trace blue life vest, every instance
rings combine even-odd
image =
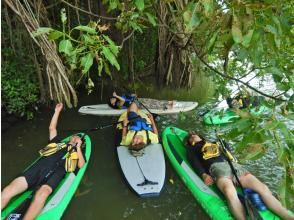
[[[145,119],[141,118],[137,118],[139,119],[130,122],[129,126],[129,130],[138,131],[144,130],[149,131],[153,131],[151,124],[148,124]]]
[[[123,109],[127,109],[130,105],[133,101],[134,103],[135,97],[136,96],[127,95],[123,95],[121,96],[125,101],[125,102],[123,106],[122,107]]]

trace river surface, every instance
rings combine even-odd
[[[62,219],[68,220],[77,219],[95,219],[116,220],[120,219],[133,220],[145,219],[152,220],[156,220],[161,219],[165,220],[178,219],[184,220],[201,219],[205,220],[209,218],[183,183],[171,166],[166,156],[166,177],[165,186],[160,196],[156,198],[140,198],[131,191],[123,178],[121,170],[119,166],[115,150],[114,141],[114,128],[108,128],[100,131],[90,133],[92,144],[92,153],[87,171],[74,197],[66,210]],[[30,121],[21,121],[2,133],[1,176],[1,184],[2,188],[7,184],[26,167],[38,156],[38,150],[47,144],[48,136],[48,127],[54,108],[50,108],[38,113],[34,119]],[[77,112],[78,108],[64,110],[61,114],[58,125],[58,131],[61,136],[66,136],[72,133],[71,129],[87,129],[116,122],[117,117],[102,117],[86,115],[81,115]],[[246,165],[250,171],[254,173],[262,180],[266,182],[273,191],[277,191],[278,184],[283,172],[282,168],[276,163],[275,154],[270,152],[258,161],[251,162]],[[186,114],[182,114],[165,116],[161,116],[158,125],[161,132],[167,125],[173,125],[184,129],[201,131],[209,137],[214,138],[214,133],[213,128],[204,126],[196,113],[197,109]],[[98,95],[92,95],[81,98],[79,106],[99,103]]]

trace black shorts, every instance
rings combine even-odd
[[[65,176],[66,172],[64,167],[64,163],[63,163],[58,166],[56,166],[48,168],[45,163],[44,164],[41,158],[39,161],[38,161],[22,173],[20,176],[24,176],[27,182],[30,189],[43,185],[48,185],[54,190],[63,178]]]

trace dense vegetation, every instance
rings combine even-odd
[[[244,113],[236,126],[226,134],[227,138],[238,142],[237,150],[246,155],[246,159],[256,159],[263,155],[269,146],[275,148],[279,160],[285,169],[285,175],[281,185],[280,195],[283,202],[289,207],[294,204],[294,157],[293,144],[294,136],[290,125],[293,120],[293,39],[293,29],[290,19],[294,15],[291,1],[276,1],[272,0],[258,1],[247,0],[243,1],[230,1],[198,0],[193,1],[173,0],[166,1],[136,0],[129,1],[107,0],[98,3],[94,1],[37,1],[14,1],[6,0],[3,6],[5,10],[4,16],[7,26],[5,42],[13,46],[13,42],[9,42],[13,35],[12,31],[15,26],[20,28],[16,21],[22,21],[43,56],[37,63],[43,67],[37,84],[26,86],[25,90],[32,90],[36,95],[36,88],[40,88],[41,100],[63,101],[69,106],[76,105],[78,100],[75,89],[78,84],[84,84],[90,93],[94,86],[93,79],[97,76],[107,79],[128,81],[135,89],[140,83],[140,78],[146,71],[157,79],[158,86],[170,86],[174,88],[191,88],[197,73],[203,73],[212,78],[216,92],[214,97],[227,97],[231,92],[229,88],[233,84],[245,86],[268,99],[263,103],[271,109],[268,115],[257,117]],[[11,106],[12,91],[20,87],[21,81],[14,82],[15,74],[25,74],[18,79],[26,79],[33,75],[34,69],[28,66],[23,69],[14,69],[18,61],[6,55],[2,67],[6,74],[2,74],[2,103],[10,112],[20,113],[24,110],[17,106]],[[249,76],[264,82],[268,79],[273,79],[277,90],[270,94],[260,90],[243,79]],[[27,100],[20,102],[24,106],[31,105],[37,101],[34,95]],[[26,44],[29,37],[16,39]],[[13,21],[9,19],[14,12]],[[30,65],[37,65],[31,60]]]

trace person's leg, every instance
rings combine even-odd
[[[35,219],[35,218],[40,212],[44,206],[46,201],[48,197],[52,192],[52,188],[48,185],[42,185],[38,190],[35,195],[33,200],[24,217],[23,220],[30,220]]]
[[[216,182],[217,186],[224,195],[225,196],[228,203],[230,209],[234,217],[238,220],[245,220],[246,218],[245,212],[243,206],[238,197],[237,192],[233,183],[232,180],[226,177],[219,177]]]
[[[17,195],[23,192],[28,188],[28,184],[25,178],[26,177],[20,176],[22,177],[18,177],[15,179],[8,185],[2,190],[1,195],[1,210],[6,207],[6,206],[11,199],[12,198]]]
[[[290,220],[294,220],[294,215],[292,215],[288,212],[286,208],[283,207],[279,200],[276,199],[272,194],[268,187],[254,176],[252,174],[248,174],[246,175],[241,177],[240,180],[241,183],[244,188],[249,188],[259,193],[263,201],[267,206],[271,210],[278,215],[283,219]]]

